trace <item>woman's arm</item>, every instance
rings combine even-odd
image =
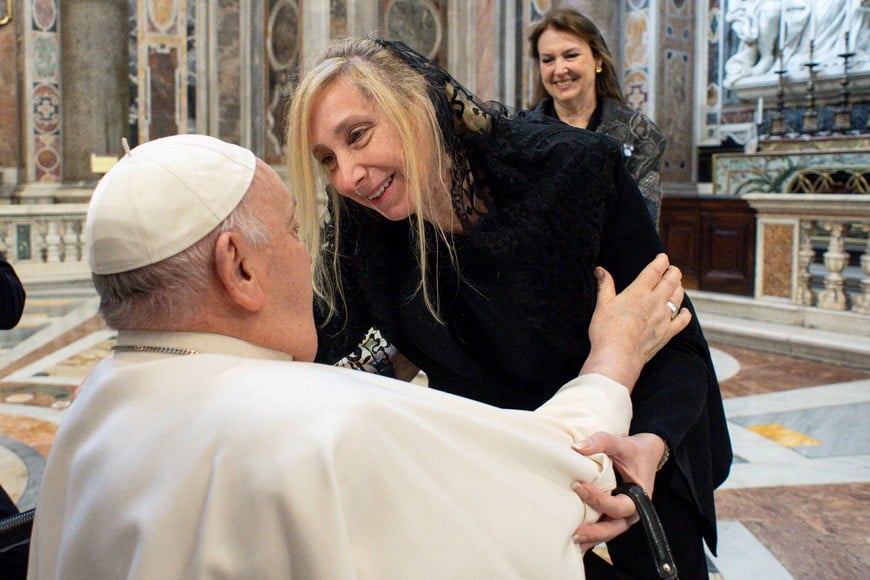
[[[634,416],[631,433],[652,433],[661,437],[671,450],[678,446],[704,410],[708,391],[709,351],[695,316],[693,320],[652,358],[641,373],[633,391]],[[617,159],[613,177],[614,195],[608,209],[608,217],[603,234],[599,263],[613,275],[617,290],[627,287],[650,260],[663,249],[636,186],[622,164],[621,159]],[[682,306],[693,312],[690,301],[684,298]]]

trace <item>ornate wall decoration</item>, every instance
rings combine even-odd
[[[688,182],[692,180],[694,148],[693,142],[694,120],[691,115],[686,115],[686,105],[694,102],[694,37],[693,33],[694,15],[693,4],[682,0],[667,0],[664,4],[664,10],[662,26],[663,34],[661,45],[664,55],[658,86],[658,96],[657,119],[668,140],[663,162],[662,177],[664,181],[677,182]]]
[[[172,35],[176,35],[178,30],[177,26],[179,11],[179,0],[151,0],[147,5],[147,20],[150,26],[160,33]]]
[[[863,193],[866,186],[865,170],[870,164],[867,153],[860,151],[849,152],[839,151],[815,151],[796,154],[792,152],[780,152],[756,154],[723,154],[714,156],[713,186],[715,194],[734,195],[757,193],[773,193],[806,192],[811,188],[816,192],[828,192],[824,189],[848,188],[851,193]],[[810,171],[815,177],[802,174],[803,169]],[[819,175],[826,177],[819,182]]]
[[[347,34],[347,8],[345,0],[330,0],[330,35],[332,38],[346,36]]]
[[[283,162],[283,149],[285,142],[287,108],[293,86],[292,81],[298,73],[299,61],[299,6],[295,0],[270,0],[268,10],[265,34],[266,52],[268,67],[268,87],[265,106],[266,129],[265,156],[266,161],[276,164]]]
[[[189,56],[188,50],[195,27],[195,0],[131,0],[131,51],[135,51],[135,59],[131,58],[131,99],[136,99],[131,105],[131,140],[139,143],[174,134],[188,132],[191,128],[190,113],[196,110],[193,106],[195,91],[195,63]]]
[[[3,137],[0,141],[0,190],[4,189],[3,184],[3,168],[19,167],[20,163],[21,136],[20,126],[21,120],[19,80],[21,72],[18,67],[20,46],[15,27],[11,26],[3,26],[3,19],[8,17],[7,23],[11,22],[11,12],[3,12],[5,4],[0,0],[0,53],[6,57],[0,61],[0,125]],[[11,10],[11,0],[6,0],[9,4]]]
[[[722,20],[721,0],[709,0],[707,7],[706,30],[706,45],[707,55],[706,78],[706,93],[704,99],[701,136],[702,144],[711,144],[718,145],[720,141],[718,129],[721,104],[721,78],[722,74],[720,62],[721,42],[724,24]]]
[[[29,113],[26,123],[27,149],[25,164],[27,181],[36,181],[54,183],[60,182],[62,177],[61,107],[59,22],[60,18],[58,0],[34,0],[26,3],[30,17],[30,25],[26,27],[24,42],[27,65],[25,72],[26,106]]]
[[[626,0],[624,7],[624,18],[625,26],[620,59],[623,64],[623,90],[631,106],[644,113],[649,114],[650,90],[650,70],[649,53],[651,17],[649,0]]]
[[[384,15],[383,20],[385,28],[389,37],[401,41],[425,55],[431,60],[440,65],[445,65],[445,29],[444,25],[445,17],[446,0],[389,0],[383,4]]]

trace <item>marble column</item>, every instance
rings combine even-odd
[[[301,27],[302,35],[302,62],[306,68],[312,65],[317,58],[328,44],[330,39],[330,25],[331,11],[329,2],[308,1],[302,3],[302,21],[305,25]]]
[[[19,96],[19,76],[18,72],[19,46],[16,40],[16,29],[20,21],[11,13],[6,13],[6,3],[0,4],[0,54],[7,55],[7,58],[0,59],[0,201],[5,200],[11,193],[17,182],[17,170],[21,163],[19,151],[20,147]]]
[[[128,55],[128,3],[114,0],[62,0],[60,12],[62,16],[61,36],[63,103],[63,131],[64,181],[82,182],[93,181],[96,177],[90,170],[90,154],[117,154],[121,149],[121,138],[126,136],[129,106]]]

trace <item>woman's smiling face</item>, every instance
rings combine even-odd
[[[597,58],[587,41],[570,32],[548,28],[540,35],[537,46],[539,57],[540,77],[546,91],[555,100],[565,104],[578,105],[582,103],[594,103],[596,99],[596,67],[601,66],[601,59]]]
[[[404,172],[404,155],[399,133],[374,102],[361,92],[348,77],[344,76],[334,80],[323,89],[312,109],[309,135],[314,158],[321,164],[333,187],[338,193],[395,221],[406,219],[417,210],[407,191],[407,184]]]

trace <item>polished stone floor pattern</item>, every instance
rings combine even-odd
[[[870,437],[870,360],[867,370],[850,369],[729,346],[715,347],[714,358],[721,383],[735,454],[731,476],[717,493],[720,539],[718,558],[710,556],[711,578],[739,579],[849,579],[870,577]],[[25,315],[16,330],[0,332],[0,482],[23,510],[35,505],[37,489],[54,434],[74,396],[76,388],[99,360],[109,355],[116,334],[105,326],[97,313],[98,302],[91,289],[71,289],[29,293]]]

